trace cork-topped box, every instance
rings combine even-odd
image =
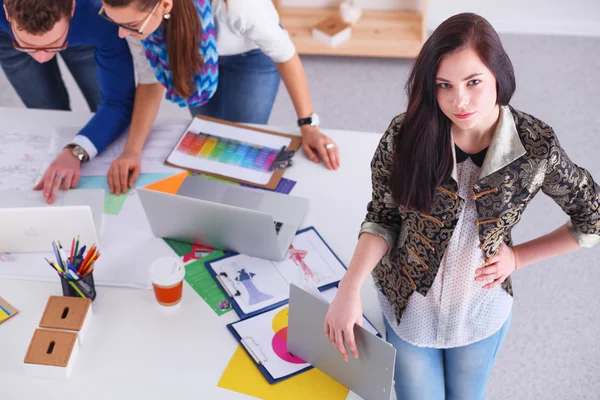
[[[314,38],[323,42],[332,47],[336,47],[345,41],[349,40],[351,36],[351,27],[336,16],[332,16],[325,19],[315,26],[313,28],[312,33]]]
[[[40,329],[36,329],[34,333],[24,360],[25,370],[26,374],[31,376],[58,379],[67,379],[70,375],[79,350],[79,344],[76,332]]]
[[[91,304],[91,300],[86,298],[55,296],[50,296],[39,324],[40,328],[56,329],[61,330],[75,332],[79,339],[81,345],[90,324],[92,313]]]

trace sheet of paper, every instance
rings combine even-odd
[[[172,239],[164,238],[165,243],[180,257],[182,257],[188,254],[192,251],[192,244]]]
[[[219,387],[265,400],[299,400],[314,399],[343,400],[347,398],[349,392],[347,388],[317,369],[312,369],[273,385],[269,384],[243,348],[239,346],[236,350],[218,384]]]
[[[60,283],[59,278],[55,270],[50,267],[43,258],[52,259],[56,258],[52,252],[46,253],[0,253],[0,278],[15,279],[50,281],[56,281],[58,286]]]
[[[339,281],[344,275],[346,270],[342,264],[329,249],[314,230],[309,230],[295,236],[283,262],[277,262],[239,254],[210,264],[217,274],[225,273],[223,282],[229,292],[234,294],[239,291],[240,295],[235,297],[237,303],[246,315],[285,300],[289,297],[289,288],[290,282],[302,287],[302,282],[307,281],[318,288]]]
[[[167,178],[149,185],[145,188],[165,193],[176,194],[186,177],[189,176],[189,172],[185,172],[179,173],[169,178]]]
[[[195,118],[188,128],[186,133],[181,137],[172,153],[168,156],[168,161],[183,168],[217,174],[237,180],[241,180],[263,185],[270,181],[272,173],[269,169],[281,149],[291,143],[291,139],[246,129]]]
[[[203,258],[189,263],[185,265],[186,272],[185,279],[191,286],[215,312],[219,316],[224,314],[232,310],[231,306],[220,286],[212,277],[206,268],[205,263],[210,260],[223,256],[223,252],[216,251],[211,254]]]
[[[87,188],[93,188],[104,189],[108,193],[110,192],[107,180],[106,175],[94,175],[90,176],[82,176],[79,181],[78,188],[82,189]],[[141,173],[134,183],[134,187],[146,186],[162,180],[172,176],[174,173],[169,172],[165,173]]]
[[[141,168],[144,173],[163,173],[167,172],[174,173],[181,172],[181,169],[163,165],[166,159],[185,130],[185,125],[176,124],[174,125],[156,125],[150,132],[142,153],[142,164]],[[113,161],[122,154],[127,138],[128,132],[125,132],[94,159],[82,166],[82,176],[93,175],[106,175]],[[68,127],[57,128],[57,145],[54,150],[56,154],[63,147],[70,142],[75,135],[79,132],[80,128]]]
[[[53,145],[54,137],[53,133],[44,134],[20,132],[2,132],[0,135],[0,190],[25,189],[31,190],[38,182],[43,174],[44,168]]]
[[[105,194],[104,211],[104,215],[118,215],[121,211],[127,198],[127,194],[116,195],[112,194]]]
[[[176,256],[169,246],[161,239],[154,237],[139,198],[136,192],[132,192],[126,196],[126,200],[122,210],[118,216],[112,215],[105,215],[105,227],[104,234],[101,240],[101,264],[96,267],[95,272],[102,267],[106,270],[106,276],[97,276],[105,280],[106,284],[117,285],[123,282],[130,286],[142,288],[147,288],[151,287],[148,275],[148,269],[152,262],[159,257]]]
[[[115,195],[110,193],[106,176],[102,175],[96,175],[94,176],[81,176],[79,183],[78,188],[99,188],[104,190],[106,194],[104,204],[104,213],[110,215],[118,215],[120,212],[124,204],[127,197],[127,194]],[[172,173],[141,173],[134,184],[134,187],[146,186],[172,176]]]
[[[290,194],[294,187],[295,187],[296,181],[284,178],[281,178],[277,186],[273,191],[278,193],[289,194]],[[245,184],[240,185],[244,187],[255,188],[254,186]],[[270,190],[268,189],[263,189],[266,190]]]
[[[96,203],[93,200],[102,195],[101,191],[92,189],[83,191],[78,190],[58,191],[53,204],[48,204],[41,191],[36,191],[29,189],[18,189],[16,190],[8,190],[4,191],[0,190],[0,207],[55,207]]]

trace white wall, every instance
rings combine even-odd
[[[462,12],[474,12],[480,14],[490,21],[497,31],[509,33],[553,34],[568,35],[600,36],[600,0],[429,0],[429,12],[428,25],[430,30],[434,29],[445,19],[452,15]],[[420,0],[358,0],[363,8],[380,9],[414,8],[420,4]],[[334,7],[342,0],[282,0],[282,5],[286,7]]]

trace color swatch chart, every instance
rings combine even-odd
[[[216,161],[227,164],[260,171],[268,171],[278,155],[280,150],[245,143],[235,140],[210,135],[201,133],[196,134],[188,131],[178,146],[177,150],[188,155]]]

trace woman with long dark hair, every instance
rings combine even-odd
[[[403,400],[454,399],[458,400],[483,399],[488,378],[511,319],[512,311],[511,272],[536,262],[583,247],[590,247],[600,242],[600,188],[589,173],[568,158],[551,127],[537,118],[512,108],[509,104],[516,87],[513,68],[497,34],[487,20],[475,14],[466,13],[454,16],[443,22],[426,42],[416,60],[407,84],[408,104],[406,112],[394,118],[381,140],[371,163],[373,194],[354,255],[325,320],[325,333],[347,361],[346,342],[353,356],[358,357],[352,327],[362,319],[360,288],[370,271],[376,284],[388,340],[396,349],[395,386],[398,398]],[[539,189],[552,198],[570,218],[567,223],[554,231],[529,242],[512,246],[511,231]]]

